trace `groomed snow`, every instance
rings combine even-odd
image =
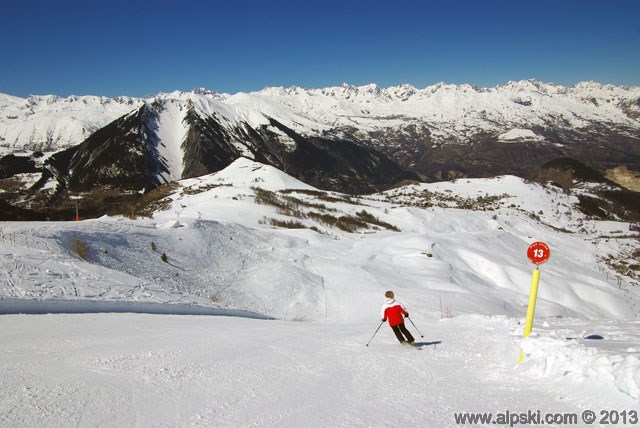
[[[0,425],[25,427],[56,426],[174,426],[258,427],[455,426],[454,411],[579,412],[586,410],[640,410],[639,310],[640,295],[635,281],[618,276],[602,261],[635,251],[628,223],[591,221],[575,210],[575,196],[513,177],[412,185],[368,197],[351,198],[331,192],[321,193],[273,168],[241,158],[222,172],[180,182],[166,209],[147,219],[104,218],[73,223],[0,223],[0,296],[50,308],[57,304],[86,306],[89,313],[109,307],[143,313],[145,307],[206,306],[219,316],[201,316],[104,313],[0,316]],[[400,231],[370,228],[348,233],[308,217],[292,218],[270,204],[256,204],[256,187],[297,198],[300,211],[321,210],[335,216],[353,216],[363,210]],[[387,325],[366,345],[380,324],[379,311],[387,289],[393,289],[412,315],[407,325],[422,346],[418,351],[398,344]],[[537,239],[549,243],[553,253],[543,266],[533,335],[521,339],[533,267],[525,257],[526,247]],[[271,226],[267,219],[295,220],[312,229],[284,229]],[[488,207],[471,210],[457,208],[468,201],[486,201]],[[266,320],[237,317],[243,311],[275,318]],[[524,350],[525,363],[518,364],[520,349]],[[597,334],[602,340],[585,339]]]
[[[366,348],[364,344],[373,332],[376,323],[338,325],[255,320],[238,318],[115,314],[4,316],[0,319],[3,348],[0,357],[0,411],[2,426],[39,427],[45,426],[120,427],[319,427],[456,426],[454,412],[573,412],[579,416],[583,410],[639,410],[638,401],[621,393],[612,380],[588,374],[594,359],[583,362],[575,358],[572,365],[585,371],[556,372],[533,360],[517,367],[518,350],[510,338],[515,321],[499,317],[463,316],[441,322],[416,315],[415,320],[426,338],[418,338],[421,351],[399,345],[386,325]],[[550,360],[556,350],[546,345],[538,350]],[[634,340],[639,339],[638,332],[619,324]],[[601,376],[606,365],[600,362]]]

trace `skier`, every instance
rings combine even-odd
[[[386,300],[382,307],[382,322],[388,321],[390,326],[400,343],[404,344],[406,339],[407,344],[414,345],[414,338],[404,325],[404,320],[403,315],[408,318],[409,314],[402,305],[395,300],[393,291],[387,291],[385,294]]]

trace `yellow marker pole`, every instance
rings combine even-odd
[[[537,298],[539,281],[540,275],[540,271],[537,266],[532,275],[531,288],[524,333],[525,338],[530,334],[532,329],[535,310]],[[521,349],[520,358],[520,362],[523,362],[524,356],[523,352]]]

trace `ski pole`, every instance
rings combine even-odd
[[[367,346],[369,346],[369,344],[373,339],[381,327],[384,322],[385,321],[381,321],[380,325],[378,327],[369,341],[366,345]]]
[[[412,318],[407,317],[411,323],[421,336],[421,338],[424,338],[424,334],[423,336],[422,334],[416,326],[411,319]]]

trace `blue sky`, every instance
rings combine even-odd
[[[37,1],[4,3],[0,8],[0,92],[20,96],[31,94],[135,96],[201,87],[228,93],[259,90],[267,86],[300,86],[310,88],[338,85],[344,82],[357,85],[373,83],[386,86],[408,83],[421,88],[438,82],[471,84],[486,87],[527,78],[568,85],[587,80],[624,85],[640,85],[640,0],[626,0],[432,1],[313,1],[201,1],[183,0]]]

